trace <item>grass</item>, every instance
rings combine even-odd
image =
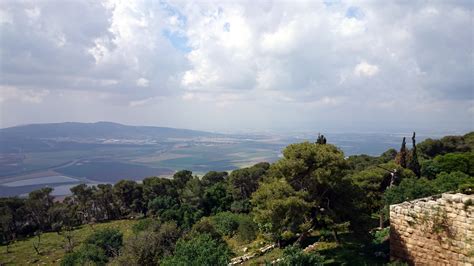
[[[0,265],[26,265],[30,264],[41,265],[59,265],[65,253],[64,247],[66,242],[65,238],[63,236],[53,232],[51,232],[42,234],[40,248],[41,255],[36,254],[32,244],[38,241],[38,237],[33,237],[17,241],[10,245],[9,253],[6,253],[6,247],[1,245],[0,252]],[[118,228],[124,235],[125,240],[133,234],[131,227],[137,222],[134,220],[118,220],[109,222],[97,224],[91,227],[90,225],[84,225],[79,227],[72,232],[75,249],[95,230],[106,228]]]

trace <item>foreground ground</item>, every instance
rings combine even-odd
[[[65,253],[66,240],[64,236],[56,233],[45,233],[41,235],[40,254],[37,254],[33,246],[38,240],[37,236],[17,241],[9,246],[9,253],[6,253],[6,247],[1,245],[0,254],[0,265],[26,265],[30,264],[39,265],[59,265]],[[322,236],[316,232],[304,243],[305,246],[316,243],[310,252],[316,252],[323,256],[325,265],[383,265],[387,261],[382,258],[375,258],[371,249],[359,243],[357,239],[348,233],[342,234],[343,244],[337,244],[327,237]],[[123,232],[125,241],[133,234],[132,227],[137,221],[135,220],[120,220],[97,224],[92,226],[88,225],[81,226],[72,232],[74,242],[76,247],[80,245],[84,240],[88,236],[95,230],[106,228],[116,228]],[[276,248],[270,251],[245,262],[244,265],[264,265],[283,256],[283,249]],[[239,244],[231,238],[226,240],[236,256],[242,255],[245,247],[250,253],[265,244],[260,239],[246,245]]]
[[[65,253],[65,248],[66,241],[65,237],[56,233],[51,232],[42,234],[39,250],[41,254],[37,254],[33,246],[38,240],[37,236],[22,240],[17,241],[9,247],[9,253],[6,253],[6,247],[1,245],[0,254],[0,265],[25,265],[29,264],[42,265],[59,265]],[[120,220],[97,224],[92,226],[88,225],[81,226],[72,232],[74,242],[76,247],[82,243],[86,237],[92,234],[93,230],[108,228],[116,228],[123,232],[125,240],[133,234],[131,228],[137,222],[133,220]]]

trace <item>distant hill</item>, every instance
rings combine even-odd
[[[93,138],[105,138],[109,139],[113,138],[122,139],[136,139],[151,138],[156,139],[179,138],[207,137],[220,135],[221,134],[193,130],[162,127],[146,126],[131,126],[109,122],[84,123],[70,122],[63,123],[33,124],[0,129],[0,138],[9,138],[40,139],[67,138],[80,138],[84,139]]]

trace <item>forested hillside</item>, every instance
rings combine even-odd
[[[279,259],[277,265],[360,264],[368,262],[381,264],[388,263],[388,205],[449,191],[460,191],[467,194],[474,193],[474,132],[461,136],[449,136],[439,139],[428,139],[416,145],[415,134],[401,143],[400,150],[389,150],[378,156],[360,155],[345,157],[342,151],[321,135],[316,141],[292,144],[283,149],[283,157],[272,164],[264,162],[230,172],[210,171],[201,178],[186,170],[176,172],[171,179],[150,176],[141,182],[123,180],[115,184],[101,184],[96,186],[78,185],[71,189],[71,195],[60,201],[51,196],[52,189],[46,188],[32,192],[25,198],[12,197],[0,199],[0,220],[2,249],[0,253],[0,263],[15,264],[16,258],[37,257],[38,264],[53,254],[45,239],[53,239],[61,251],[58,259],[48,262],[63,265],[106,264],[123,265],[226,265],[234,257],[250,252],[259,254],[246,263],[262,264]],[[126,219],[129,226],[107,226],[109,221]],[[265,253],[257,250],[273,242],[276,248]],[[76,232],[87,227],[91,229],[80,237]]]

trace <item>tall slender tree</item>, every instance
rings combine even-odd
[[[407,138],[403,137],[402,144],[400,150],[401,151],[397,154],[396,161],[401,167],[406,168],[407,166],[407,156],[406,143],[406,139]]]
[[[413,146],[410,160],[408,164],[408,168],[413,171],[418,178],[422,177],[421,176],[421,167],[418,160],[417,153],[415,136],[416,134],[417,133],[413,132],[412,140],[412,144]]]

